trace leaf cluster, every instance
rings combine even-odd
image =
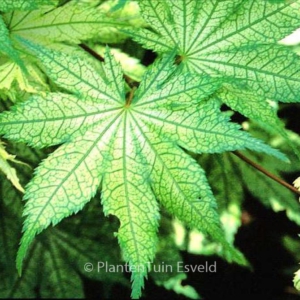
[[[0,117],[0,133],[11,148],[17,141],[26,154],[19,172],[7,161],[17,162],[14,149],[10,153],[0,141],[0,169],[17,189],[24,193],[25,207],[21,205],[19,194],[2,178],[1,201],[4,225],[2,244],[6,244],[7,230],[11,226],[15,236],[5,247],[11,257],[1,263],[10,265],[16,255],[18,272],[22,277],[9,274],[3,294],[13,297],[33,296],[34,282],[39,281],[39,294],[46,298],[54,288],[58,297],[83,296],[81,278],[84,262],[95,261],[98,248],[103,260],[116,265],[121,259],[131,267],[132,298],[139,298],[151,264],[167,250],[175,257],[172,263],[179,259],[178,248],[168,246],[173,242],[170,216],[209,238],[214,252],[230,262],[247,265],[246,257],[233,245],[234,235],[240,224],[243,193],[246,189],[276,211],[285,210],[288,217],[299,225],[300,208],[290,192],[284,190],[240,161],[230,152],[241,151],[279,177],[283,171],[299,172],[299,137],[286,129],[284,123],[278,116],[280,102],[299,103],[299,56],[280,41],[299,27],[300,2],[244,0],[204,1],[187,0],[139,1],[18,1],[1,1],[0,8],[0,91],[3,107]],[[123,51],[127,42],[138,48],[137,53],[146,53],[137,43],[157,53],[157,60],[147,68]],[[163,279],[151,272],[157,283],[191,297],[199,297],[191,286],[187,291],[180,285],[183,275],[169,274]],[[92,273],[87,275],[93,279],[126,285],[124,274]],[[248,119],[244,127],[231,121],[232,110]],[[105,216],[115,216],[119,224],[107,222],[97,223],[101,209]],[[25,164],[30,164],[33,148],[40,149],[42,155],[31,160],[35,168],[34,175]],[[21,211],[25,218],[20,246],[16,253]],[[108,250],[117,242],[107,231],[111,224],[122,252]],[[37,278],[40,259],[44,262],[42,279]],[[288,160],[295,162],[292,167],[287,167]],[[14,215],[18,215],[18,223],[11,220]],[[199,251],[206,252],[204,243]],[[160,232],[169,227],[168,234]],[[9,102],[15,104],[8,110]]]

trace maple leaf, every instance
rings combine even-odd
[[[79,57],[73,57],[21,40],[30,49],[39,57],[49,77],[69,93],[49,93],[46,97],[34,96],[27,101],[14,106],[11,111],[0,114],[0,132],[7,138],[25,142],[36,147],[63,144],[36,168],[34,179],[26,186],[24,216],[26,216],[20,248],[17,257],[17,268],[21,271],[23,259],[34,236],[51,224],[55,225],[64,218],[79,211],[95,194],[101,183],[102,189],[102,201],[104,213],[117,216],[120,221],[120,227],[117,236],[125,259],[132,267],[132,298],[140,297],[149,262],[153,260],[156,250],[159,209],[158,200],[170,212],[191,227],[195,227],[211,236],[223,245],[226,259],[244,264],[245,260],[239,251],[227,242],[220,225],[214,198],[202,169],[182,148],[199,153],[216,153],[246,148],[271,154],[285,160],[284,155],[240,130],[240,126],[229,122],[228,114],[220,113],[218,102],[205,100],[220,87],[220,80],[207,76],[177,75],[173,55],[167,56],[147,70],[138,89],[133,88],[126,96],[122,70],[107,49],[103,68],[105,76],[99,76],[93,67]]]
[[[60,7],[48,6],[28,12],[18,11],[4,14],[3,18],[10,32],[13,40],[15,35],[40,43],[48,44],[52,42],[68,42],[73,44],[77,44],[84,40],[101,36],[101,32],[106,29],[121,26],[125,26],[128,24],[108,16],[99,10],[92,7],[81,5],[73,1],[70,2]]]
[[[287,102],[299,102],[300,82],[300,65],[299,58],[290,48],[277,43],[300,26],[300,1],[293,1],[227,0],[223,1],[165,0],[160,1],[142,0],[138,2],[144,19],[155,31],[142,28],[136,30],[122,29],[147,48],[163,54],[177,48],[178,60],[182,64],[185,71],[231,79],[233,86],[226,90],[223,86],[223,92],[219,93],[221,100],[235,110],[248,117],[261,122],[270,127],[270,119],[274,129],[286,136],[274,110],[266,101],[266,99]],[[251,96],[251,108],[247,98],[241,97],[246,93]],[[245,89],[252,92],[245,92]]]
[[[73,49],[69,46],[78,44],[84,40],[103,36],[107,31],[116,31],[118,26],[128,26],[128,21],[120,21],[118,16],[109,16],[104,11],[72,1],[59,7],[55,7],[56,1],[28,1],[20,0],[18,1],[5,1],[0,3],[0,11],[6,12],[0,18],[0,51],[7,55],[11,59],[0,65],[0,72],[1,78],[0,85],[0,89],[4,89],[4,95],[11,96],[10,89],[14,81],[17,82],[21,90],[28,92],[36,92],[47,91],[47,87],[32,56],[25,55],[28,51],[24,45],[19,43],[15,37],[20,36],[52,48],[63,48],[65,52],[70,52],[72,49],[73,55],[78,55],[78,49]]]

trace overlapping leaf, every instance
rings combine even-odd
[[[77,4],[73,1],[54,9],[54,6],[49,6],[28,12],[17,11],[19,12],[8,13],[4,15],[4,19],[13,37],[15,35],[39,42],[59,42],[80,43],[80,41],[90,39],[90,38],[100,36],[102,30],[108,27],[111,28],[115,28],[118,26],[126,26],[125,22],[119,21],[107,16],[98,9],[93,8]]]
[[[150,48],[161,52],[169,51],[177,46],[178,52],[182,57],[183,62],[189,70],[199,73],[208,73],[214,75],[228,76],[246,80],[249,85],[260,89],[268,98],[284,101],[298,101],[299,82],[298,72],[299,68],[299,59],[284,47],[275,44],[300,26],[299,17],[299,1],[291,1],[278,3],[244,0],[234,1],[200,1],[180,0],[175,2],[167,0],[159,1],[142,0],[140,4],[144,18],[158,33],[142,30],[136,34],[135,38]]]
[[[207,172],[207,177],[218,203],[218,209],[223,226],[228,240],[233,240],[238,228],[241,224],[241,211],[246,192],[251,192],[251,194],[265,206],[272,209],[276,212],[280,211],[284,211],[289,219],[299,225],[300,223],[300,210],[299,203],[297,203],[295,195],[290,191],[258,171],[231,153],[224,153],[213,155],[199,155],[197,159]],[[256,136],[261,137],[267,137],[269,143],[275,145],[291,158],[291,164],[280,162],[271,157],[247,152],[246,157],[257,163],[274,175],[281,178],[286,174],[292,172],[299,172],[298,158],[295,155],[290,147],[280,135],[276,134],[268,134],[259,127],[251,123],[246,123],[246,127]],[[187,249],[193,253],[208,255],[215,255],[219,248],[217,244],[204,237],[203,234],[195,231],[190,237],[190,243]],[[289,138],[293,143],[295,148],[299,147],[300,143],[299,137],[295,134],[291,132],[287,132]]]
[[[5,95],[11,96],[11,92],[6,89],[11,89],[13,81],[17,82],[21,90],[28,92],[39,92],[47,90],[32,57],[24,55],[28,50],[21,46],[15,39],[16,36],[27,38],[46,45],[53,48],[63,47],[65,52],[69,52],[71,48],[64,43],[66,42],[73,45],[88,39],[102,36],[102,33],[109,31],[116,32],[119,26],[128,26],[128,21],[120,20],[116,17],[111,17],[103,11],[87,5],[81,5],[75,1],[71,1],[64,5],[59,7],[55,7],[56,1],[47,1],[9,1],[2,3],[4,14],[0,16],[0,51],[8,56],[10,60],[0,66],[2,76],[0,84],[0,87]],[[78,49],[72,49],[74,55],[77,55]],[[12,62],[17,63],[21,68],[21,72],[17,66],[13,65]]]
[[[124,52],[122,52],[118,49],[114,48],[116,49],[111,48],[111,52],[114,56],[117,61],[121,64],[124,73],[128,76],[133,80],[140,82],[142,77],[142,76],[146,70],[146,67],[140,63],[142,62],[135,58],[130,56]],[[103,46],[99,46],[95,47],[95,50],[103,56],[105,55],[105,49],[107,49]]]
[[[241,254],[226,242],[219,223],[215,201],[203,171],[197,163],[179,147],[200,153],[213,153],[246,148],[271,154],[284,159],[283,155],[244,132],[236,124],[230,123],[227,115],[221,113],[216,102],[203,100],[220,86],[219,80],[214,80],[208,76],[176,75],[173,56],[168,56],[147,71],[139,88],[125,95],[121,68],[107,50],[104,67],[105,77],[99,76],[92,67],[82,59],[46,49],[23,40],[23,44],[38,55],[52,80],[72,94],[52,93],[46,97],[34,96],[29,100],[14,107],[11,112],[5,112],[0,115],[0,132],[8,138],[26,142],[36,147],[63,144],[37,167],[35,176],[28,185],[25,194],[26,198],[24,232],[18,254],[17,264],[20,271],[27,250],[35,235],[51,224],[56,224],[66,217],[79,211],[95,194],[98,188],[102,183],[102,200],[105,214],[114,214],[120,221],[120,226],[117,236],[125,258],[132,268],[133,297],[139,297],[147,271],[148,263],[152,261],[156,250],[156,234],[159,217],[157,199],[173,214],[190,226],[198,228],[223,244],[225,255],[228,259],[241,263],[245,262]]]
[[[235,169],[236,165],[232,161],[232,154],[218,154],[216,155],[199,155],[198,160],[199,162],[207,172],[207,177],[218,204],[218,211],[220,215],[221,221],[223,223],[226,236],[228,240],[234,241],[234,237],[241,223],[241,207],[243,199],[243,185],[237,183],[240,181],[238,169]],[[204,245],[206,241],[203,243],[199,243],[197,248],[200,249],[202,254],[205,252]],[[212,249],[211,243],[208,243],[210,250]],[[213,255],[212,251],[209,253]],[[214,247],[213,250],[217,250]]]
[[[231,204],[236,203],[241,204],[242,198],[242,193],[243,189],[250,192],[267,207],[271,207],[275,212],[285,210],[288,218],[298,224],[300,224],[300,209],[299,205],[295,199],[295,195],[290,191],[266,176],[255,169],[232,154],[225,153],[220,155],[203,156],[199,156],[199,162],[207,168],[210,167],[208,173],[208,177],[219,203],[219,207],[221,211]],[[293,153],[289,146],[282,137],[273,134],[269,136],[268,140],[270,144],[276,144],[277,147],[289,155],[292,161],[292,166],[283,162],[275,161],[273,157],[251,153],[247,153],[247,157],[253,161],[258,163],[272,174],[280,178],[287,172],[299,172],[298,158]],[[257,136],[268,136],[260,128],[250,123],[250,131]],[[289,132],[289,137],[293,142],[295,147],[299,147],[300,143],[299,137],[291,132]]]
[[[175,48],[178,50],[179,60],[186,70],[200,75],[204,73],[223,78],[231,78],[237,93],[233,93],[232,88],[219,93],[220,99],[234,109],[248,117],[261,122],[266,125],[270,119],[274,129],[286,136],[276,115],[265,99],[287,102],[299,102],[300,84],[300,59],[287,47],[276,43],[299,27],[300,27],[300,4],[299,0],[291,1],[228,0],[222,1],[164,0],[160,1],[140,0],[142,15],[155,32],[146,29],[126,30],[135,40],[143,44],[146,48],[153,49],[158,52],[168,52]],[[245,94],[244,89],[250,91],[251,108],[248,99],[241,98],[241,93]]]

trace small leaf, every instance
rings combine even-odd
[[[294,186],[298,189],[300,190],[300,177],[298,177],[294,182]]]
[[[131,78],[133,80],[140,82],[142,77],[146,70],[146,67],[143,65],[141,63],[137,58],[132,57],[116,48],[112,49],[111,47],[111,52],[114,57],[115,57],[116,61],[120,63],[125,74]],[[105,47],[103,46],[97,46],[93,49],[95,50],[103,56],[105,55]]]
[[[26,63],[27,75],[23,73],[23,72],[19,65],[11,61],[8,61],[0,66],[0,89],[8,98],[14,102],[22,100],[18,96],[19,91],[30,93],[35,93],[40,94],[49,90],[48,86],[46,84],[44,76],[39,68],[34,64]]]
[[[11,167],[8,162],[9,160],[16,163],[21,163],[17,160],[16,160],[14,155],[11,155],[6,152],[3,142],[0,141],[0,169],[7,177],[17,189],[23,193],[25,192],[19,181],[15,168]]]
[[[294,280],[293,278],[294,285],[297,290],[300,290],[300,270],[299,270],[295,273]]]

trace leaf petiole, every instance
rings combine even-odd
[[[282,179],[271,173],[258,164],[254,162],[239,152],[237,151],[233,151],[232,153],[247,163],[273,180],[277,182],[290,190],[295,193],[299,195],[300,195],[300,191],[293,186],[288,183]]]

